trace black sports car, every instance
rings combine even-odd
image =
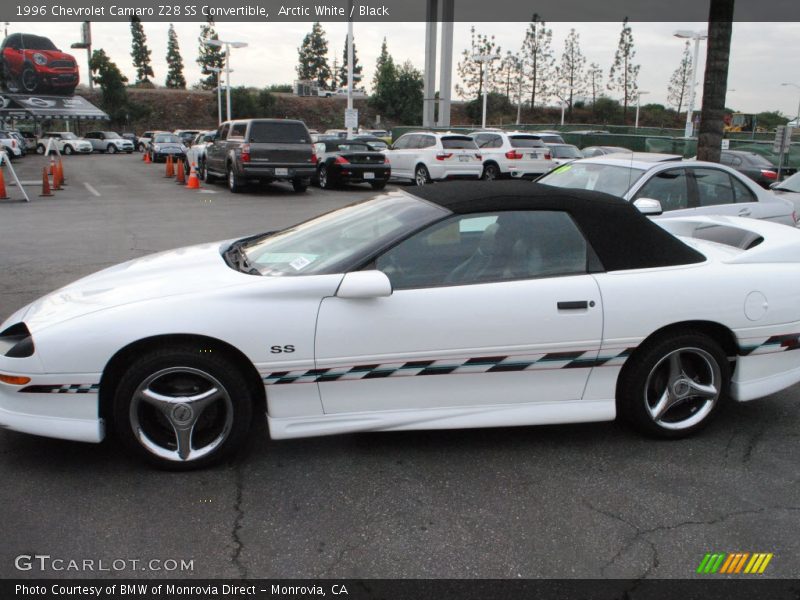
[[[329,189],[345,183],[368,183],[376,190],[384,189],[392,173],[388,157],[382,153],[374,150],[367,143],[358,141],[342,139],[330,139],[321,141],[314,145],[318,160],[317,173],[315,181],[322,189]]]

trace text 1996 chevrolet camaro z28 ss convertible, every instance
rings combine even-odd
[[[256,412],[265,405],[272,438],[289,438],[349,432],[546,424],[612,420],[619,413],[645,434],[679,438],[704,426],[730,399],[747,402],[800,382],[800,291],[800,230],[747,219],[708,216],[650,221],[627,202],[602,194],[517,182],[469,182],[380,195],[279,232],[160,253],[112,267],[53,292],[13,314],[0,328],[0,424],[15,431],[99,443],[109,430],[144,457],[161,466],[184,469],[210,464],[241,446]]]

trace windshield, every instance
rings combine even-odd
[[[182,142],[181,141],[178,136],[170,134],[169,135],[162,134],[155,136],[154,143],[174,143],[178,144]]]
[[[565,188],[573,188],[603,192],[622,197],[639,178],[644,174],[644,170],[630,167],[600,164],[589,162],[577,162],[561,166],[538,180],[539,183]]]
[[[287,122],[253,121],[250,126],[249,141],[252,143],[280,143],[293,144],[310,143],[310,138],[306,128],[302,123],[287,121]]]
[[[77,135],[73,133],[69,132],[65,133],[62,133],[58,136],[62,139],[69,140],[73,140],[78,139]]]
[[[345,207],[269,236],[241,243],[248,264],[261,274],[269,276],[284,276],[322,274],[343,272],[371,253],[400,239],[424,225],[435,221],[449,214],[445,209],[408,195],[385,195],[374,199]]]
[[[369,152],[373,150],[365,143],[345,142],[347,143],[341,143],[327,144],[328,151],[335,152]]]
[[[32,50],[34,49],[50,51],[57,51],[57,47],[48,38],[27,34],[25,34],[23,42],[24,48]]]
[[[512,147],[517,148],[533,148],[544,147],[544,144],[539,137],[533,136],[509,136]]]
[[[551,148],[552,156],[558,158],[581,158],[582,156],[581,152],[577,148],[573,146],[556,146],[554,145],[549,148]]]
[[[800,193],[800,173],[796,173],[782,182],[775,186],[779,189]]]
[[[111,131],[105,131],[107,132],[103,132],[105,138],[107,139],[111,139],[120,138],[120,136],[118,133]]]

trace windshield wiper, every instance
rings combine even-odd
[[[241,272],[254,275],[261,275],[260,271],[251,265],[248,260],[246,254],[242,248],[242,241],[238,241],[233,243],[225,252],[223,256],[228,264]]]

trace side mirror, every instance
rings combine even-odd
[[[390,280],[382,271],[374,270],[358,271],[347,273],[343,279],[336,294],[336,297],[350,299],[370,299],[382,297],[389,297],[392,293],[392,286]]]
[[[643,215],[660,215],[664,212],[662,206],[659,200],[648,198],[640,198],[635,200],[633,204]]]

